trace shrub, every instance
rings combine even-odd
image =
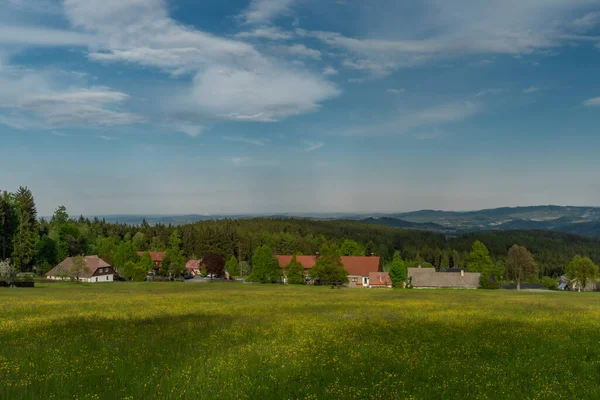
[[[544,276],[541,280],[541,284],[543,284],[547,289],[552,290],[558,290],[558,282],[554,279],[548,276]]]

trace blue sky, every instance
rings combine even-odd
[[[32,188],[41,214],[48,215],[61,203],[73,214],[405,211],[426,208],[457,210],[536,204],[600,205],[600,83],[600,0],[406,0],[63,0],[0,0],[0,153],[0,189],[14,190],[21,184]]]

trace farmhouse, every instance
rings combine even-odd
[[[369,288],[392,288],[392,282],[390,276],[388,272],[371,272],[369,275]]]
[[[80,274],[78,280],[84,282],[96,283],[97,282],[112,282],[114,278],[115,272],[112,266],[107,263],[96,255],[92,255],[84,257],[85,264],[87,265],[87,269]],[[69,279],[72,275],[71,269],[73,264],[73,257],[68,257],[45,274],[46,278],[52,280],[62,280]]]
[[[369,288],[370,273],[381,272],[381,268],[380,257],[372,256],[373,257],[359,256],[341,256],[341,262],[345,269],[348,271],[349,287],[360,288]],[[296,259],[304,268],[306,276],[311,268],[315,266],[318,256],[318,255],[314,256],[296,256]],[[291,261],[293,256],[289,255],[281,255],[275,257],[278,259],[279,265],[282,268],[286,267]]]
[[[151,251],[147,253],[149,253],[152,259],[153,263],[153,268],[156,272],[157,271],[161,268],[163,259],[165,254],[164,252],[153,252]],[[142,257],[143,256],[145,252],[143,251],[139,251],[141,252],[137,252],[138,256]]]
[[[468,289],[479,289],[481,273],[473,273],[465,272],[465,270],[459,270],[459,272],[438,272],[431,268],[408,268],[408,276],[411,283],[414,288],[445,288]]]
[[[186,273],[192,275],[200,275],[201,273],[201,268],[202,260],[188,260],[186,264]]]

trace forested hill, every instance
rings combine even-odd
[[[474,241],[481,240],[488,248],[495,261],[505,260],[509,247],[515,244],[525,246],[532,252],[540,266],[541,275],[559,275],[572,258],[578,254],[590,257],[596,262],[600,262],[600,239],[543,231],[512,231],[492,233],[477,233],[448,238],[444,234],[408,229],[400,229],[349,221],[318,221],[307,219],[285,218],[258,218],[254,219],[227,219],[212,221],[202,221],[175,227],[159,224],[154,226],[144,223],[140,225],[110,224],[99,220],[91,221],[83,219],[77,222],[83,236],[80,241],[84,247],[81,251],[110,257],[111,252],[122,239],[132,238],[139,250],[163,250],[167,247],[171,233],[177,228],[182,241],[182,249],[187,258],[200,257],[210,252],[216,252],[227,258],[233,255],[239,259],[249,261],[254,249],[266,243],[276,254],[315,254],[324,243],[339,244],[346,239],[353,239],[364,247],[366,254],[380,255],[386,262],[392,258],[394,251],[400,251],[404,260],[430,263],[436,267],[445,266],[463,266]]]

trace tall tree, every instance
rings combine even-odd
[[[231,276],[238,276],[239,274],[239,267],[238,262],[234,255],[230,257],[230,258],[225,265],[224,268],[230,275]]]
[[[37,272],[42,274],[47,272],[54,266],[58,263],[57,250],[56,242],[47,235],[43,235],[37,242],[35,246],[36,256],[36,264],[38,268]]]
[[[4,190],[3,192],[0,192],[0,261],[7,259],[12,253],[12,249],[13,237],[17,229],[18,223],[16,208],[14,201],[14,196]]]
[[[304,268],[300,262],[298,262],[296,256],[294,255],[291,260],[289,264],[284,269],[288,284],[305,284],[305,275]]]
[[[281,277],[281,269],[279,266],[278,260],[273,256],[271,248],[266,245],[264,245],[257,248],[254,253],[252,259],[252,272],[246,280],[250,282],[271,283],[275,283],[279,281]]]
[[[166,251],[162,262],[161,271],[160,269],[161,275],[169,275],[176,277],[182,275],[185,269],[185,258],[181,249],[181,240],[179,234],[179,232],[176,228],[172,233],[169,239],[169,246]]]
[[[350,239],[345,239],[347,240],[344,240],[341,246],[341,255],[344,256],[365,256],[365,249],[359,244],[355,241]]]
[[[521,282],[525,279],[533,277],[537,275],[537,267],[533,256],[524,246],[513,245],[508,252],[508,256],[505,267],[505,272],[508,279],[515,280],[517,284],[517,290],[520,290]]]
[[[589,258],[576,255],[572,261],[567,265],[566,270],[568,278],[576,282],[579,292],[586,287],[588,283],[597,279],[599,275],[599,267]]]
[[[122,241],[117,247],[113,257],[113,266],[116,267],[119,272],[122,273],[124,269],[127,262],[131,262],[135,264],[139,261],[139,256],[137,255],[137,251],[132,241]]]
[[[341,282],[342,283],[348,283],[348,271],[344,268],[339,255],[339,251],[336,246],[331,246],[323,245],[320,250],[320,254],[314,267],[309,272],[311,279],[322,284],[328,284]]]
[[[402,287],[408,278],[407,273],[407,267],[401,257],[399,252],[395,252],[391,266],[389,272],[393,287]]]
[[[138,264],[146,273],[148,273],[152,272],[154,265],[152,258],[149,252],[145,251],[147,252],[144,252]]]
[[[13,246],[12,263],[21,271],[27,271],[34,261],[35,249],[35,243],[37,239],[38,232],[37,221],[37,212],[33,196],[30,190],[26,187],[20,187],[15,196],[15,200],[18,224],[17,230],[13,240]]]
[[[206,253],[202,260],[202,264],[206,269],[206,273],[211,274],[211,277],[216,274],[222,276],[224,269],[225,261],[224,257],[219,254],[213,253]]]
[[[143,232],[139,231],[134,235],[132,240],[135,246],[138,250],[139,251],[146,251],[148,248],[148,242],[146,236]]]
[[[482,287],[487,287],[490,278],[495,269],[494,264],[489,254],[487,247],[481,241],[475,241],[469,254],[466,262],[466,266],[469,272],[480,272],[481,276],[480,280]]]

